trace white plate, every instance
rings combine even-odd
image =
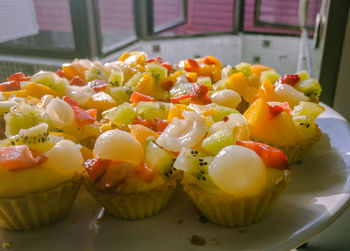
[[[345,210],[349,203],[350,151],[350,132],[347,121],[328,106],[326,112],[319,117],[318,122],[323,134],[320,140],[304,157],[301,165],[292,166],[292,180],[289,187],[269,214],[262,222],[246,227],[238,229],[223,228],[210,223],[201,223],[197,211],[194,206],[180,190],[166,210],[155,216],[141,221],[123,221],[111,216],[103,217],[99,222],[95,221],[101,208],[84,190],[79,194],[71,212],[64,220],[43,229],[29,232],[13,232],[0,230],[0,243],[11,243],[9,250],[143,250],[288,250],[298,246],[308,240],[328,226],[332,222]],[[195,246],[190,243],[190,239],[193,234],[201,236],[206,240],[205,246]]]

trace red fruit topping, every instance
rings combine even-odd
[[[153,97],[145,95],[141,93],[134,91],[131,96],[130,99],[130,101],[134,103],[138,103],[142,101],[148,101],[155,102],[155,99]]]
[[[72,85],[79,86],[83,86],[85,85],[85,81],[81,78],[79,76],[75,76],[70,80],[69,84]]]
[[[13,80],[11,81],[0,83],[0,90],[1,92],[14,91],[22,89],[20,87],[20,86],[19,82]]]
[[[168,125],[168,123],[166,121],[159,118],[155,118],[155,123],[156,131],[162,133]]]
[[[169,80],[169,81],[162,82],[161,85],[165,90],[170,91],[171,87],[172,88],[174,84],[173,82]]]
[[[97,116],[97,109],[90,109],[86,110],[87,113],[96,120]]]
[[[277,116],[281,113],[283,112],[287,112],[289,115],[291,112],[290,107],[288,103],[289,102],[284,102],[278,105],[274,105],[270,106],[269,104],[269,109],[267,114],[266,119],[271,119]]]
[[[107,89],[108,85],[104,80],[95,80],[93,81],[92,81],[88,83],[89,87],[91,87],[96,92],[98,92],[103,91]]]
[[[71,109],[72,107],[74,113],[75,119],[79,126],[82,126],[87,124],[91,124],[95,122],[95,118],[92,116],[86,111],[78,106],[71,106]]]
[[[170,98],[171,103],[175,104],[179,104],[181,100],[186,99],[192,98],[191,97],[191,95],[190,94],[186,94],[181,96]]]
[[[287,157],[282,150],[276,148],[262,143],[251,141],[237,141],[236,144],[239,145],[246,147],[256,152],[263,161],[266,167],[268,168],[281,169],[281,170],[288,169],[288,164]]]
[[[136,116],[132,123],[133,124],[139,124],[144,126],[152,130],[155,130],[156,128],[156,127],[153,123],[152,121],[148,120],[143,120],[141,117],[137,116]]]
[[[294,86],[299,82],[300,78],[298,74],[287,74],[283,76],[277,81],[282,84],[287,84],[293,86]]]
[[[187,60],[187,64],[189,65],[185,66],[185,71],[190,72],[197,72],[200,68],[200,66],[197,61],[191,58]]]
[[[65,102],[72,106],[79,106],[79,105],[76,100],[73,99],[67,96],[64,96],[63,99]]]
[[[164,60],[160,57],[153,57],[155,58],[151,58],[146,61],[146,63],[157,62],[162,63],[163,61]]]
[[[154,170],[148,167],[147,167],[146,163],[142,162],[136,169],[136,176],[140,179],[147,182],[151,182],[155,179],[157,175],[157,171]]]
[[[195,83],[192,87],[190,94],[193,101],[195,101],[199,102],[203,104],[207,104],[211,103],[211,100],[209,96],[207,95],[209,91],[209,87],[208,87],[205,85],[197,83]]]
[[[65,77],[64,72],[60,69],[56,71],[56,74],[60,77],[64,78]]]
[[[19,72],[15,73],[11,75],[6,79],[9,81],[16,81],[18,82],[23,81],[24,78],[26,78],[24,73],[22,72]]]
[[[166,62],[165,62],[160,65],[166,68],[167,68],[168,72],[167,70],[169,76],[172,70],[172,65],[170,63]]]
[[[204,57],[204,62],[203,60],[204,64],[211,65],[215,65],[215,62],[210,59],[210,57]]]
[[[105,173],[109,164],[112,162],[109,160],[99,158],[95,158],[93,159],[89,159],[84,163],[84,167],[88,174],[91,181],[94,183],[100,179]]]
[[[41,153],[37,153],[31,152],[28,146],[24,145],[15,145],[17,146],[12,146],[0,148],[0,166],[5,168],[11,171],[28,168],[34,167],[35,166],[41,164],[47,160],[47,158]]]

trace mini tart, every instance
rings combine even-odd
[[[207,217],[213,223],[226,227],[241,227],[259,222],[267,215],[280,196],[286,188],[290,179],[290,172],[284,169],[284,173],[280,179],[276,180],[275,184],[267,187],[261,191],[261,193],[255,196],[243,197],[241,198],[233,196],[218,189],[203,189],[203,187],[197,184],[192,182],[185,177],[182,181],[183,189],[203,215]]]
[[[252,140],[273,146],[284,151],[287,156],[289,164],[297,163],[301,158],[305,151],[317,142],[321,135],[321,131],[316,123],[314,123],[312,134],[306,136],[302,135],[293,121],[293,116],[284,111],[272,118],[266,119],[269,111],[269,106],[267,102],[260,98],[253,103],[243,115],[247,118],[249,130],[250,130]]]
[[[124,193],[111,190],[105,191],[99,190],[91,181],[87,176],[84,176],[83,183],[87,191],[108,211],[115,216],[124,220],[139,220],[157,214],[167,206],[173,197],[180,174],[176,173],[163,184],[148,191],[128,193]]]
[[[0,226],[10,230],[27,230],[44,226],[59,220],[67,214],[71,208],[80,187],[81,181],[81,176],[76,176],[70,180],[54,188],[41,192],[34,193],[12,198],[0,197]]]

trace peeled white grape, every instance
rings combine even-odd
[[[239,104],[242,100],[241,96],[236,92],[232,90],[228,89],[223,89],[225,90],[221,90],[214,92],[211,96],[211,100],[215,103],[222,106],[234,108]]]
[[[260,157],[253,151],[245,147],[236,145],[232,145],[224,148],[215,156],[213,161],[209,167],[208,173],[211,177],[217,186],[225,192],[233,195],[237,197],[254,196],[259,194],[264,188],[266,184],[266,169]]]
[[[54,126],[58,128],[62,128],[65,126],[72,124],[74,120],[74,113],[72,109],[69,104],[62,100],[58,98],[53,98],[46,107],[45,111],[48,115]]]
[[[219,121],[213,124],[209,129],[208,134],[211,135],[221,129],[227,127],[232,129],[238,126],[243,127],[247,127],[247,121],[245,117],[239,113],[233,113],[229,115],[228,114],[228,119],[225,123],[224,121]]]
[[[286,84],[277,83],[276,85],[275,83],[275,94],[277,101],[283,102],[287,101],[291,107],[293,107],[299,103],[301,101],[308,101],[309,99],[303,93],[298,91],[290,85]]]
[[[80,146],[69,140],[61,140],[52,148],[45,154],[47,156],[48,160],[44,165],[51,168],[55,169],[59,172],[73,172],[77,171],[82,170],[82,165],[84,161],[82,155],[80,151]]]
[[[191,147],[197,144],[205,137],[207,130],[205,123],[199,114],[194,112],[185,110],[182,114],[183,119],[174,118],[166,128],[157,140],[157,144],[169,151],[180,152],[182,147]]]
[[[124,161],[132,163],[136,165],[140,163],[143,159],[144,153],[142,146],[133,136],[126,132],[116,129],[114,130],[110,130],[105,132],[98,137],[95,143],[94,150],[95,156],[101,158],[108,159],[116,161]]]

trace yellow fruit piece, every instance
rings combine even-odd
[[[276,97],[275,96],[275,92],[273,86],[270,81],[266,78],[262,84],[258,92],[259,97],[260,97],[267,101],[275,101]]]
[[[291,115],[285,112],[283,112],[276,116],[270,119],[267,119],[268,105],[266,101],[260,98],[251,105],[243,115],[246,117],[251,137],[267,142],[278,145],[293,145],[298,143],[302,139],[292,119]]]
[[[64,63],[62,66],[62,71],[64,72],[64,76],[68,79],[72,79],[73,77],[78,76],[85,81],[85,72],[87,69],[80,64],[78,63]]]
[[[152,75],[148,73],[144,73],[143,77],[140,80],[137,84],[135,88],[135,91],[139,92],[146,95],[151,95],[152,91],[152,87],[153,83]]]
[[[260,76],[254,73],[252,73],[248,78],[248,86],[255,87],[255,88],[259,88],[260,86]]]
[[[107,110],[112,108],[116,106],[116,102],[115,101],[111,96],[106,93],[102,92],[99,92],[91,96],[88,101],[82,105],[83,108],[90,109],[94,108],[100,111],[103,110]]]
[[[124,61],[130,56],[132,55],[128,52],[124,52],[118,59],[118,61]]]
[[[134,136],[140,143],[144,142],[147,138],[153,136],[157,139],[160,136],[156,132],[142,125],[137,124],[135,125],[130,125],[128,126],[130,130],[132,136]]]
[[[211,78],[214,83],[220,80],[221,78],[221,73],[222,67],[220,67],[220,68],[213,65],[211,67]]]
[[[75,137],[69,134],[62,132],[49,132],[50,135],[58,136],[59,137],[63,137],[64,139],[74,141],[72,142],[77,143],[77,141]]]
[[[7,92],[3,92],[3,94],[6,98],[7,99],[12,95],[14,95],[18,97],[26,97],[30,96],[38,98],[42,98],[44,95],[61,96],[59,93],[52,89],[44,85],[38,84],[34,82],[32,82],[28,84],[24,90],[13,91]]]
[[[25,101],[26,103],[36,105],[40,103],[41,101],[41,100],[35,97],[29,96],[25,99]]]
[[[267,66],[258,64],[255,64],[251,66],[251,69],[252,73],[257,74],[259,77],[260,79],[260,76],[261,72],[266,71],[271,69],[273,69]]]
[[[258,92],[259,90],[258,88],[247,86],[242,96],[243,96],[244,100],[251,104],[252,103],[257,99],[259,98]]]
[[[247,81],[245,78],[244,74],[242,72],[238,72],[231,75],[226,83],[226,86],[227,88],[235,91],[242,96],[243,95],[247,85]]]
[[[183,118],[182,113],[185,110],[191,110],[186,106],[188,105],[180,104],[175,104],[173,108],[169,111],[167,119],[168,123],[169,122],[174,118],[176,117],[179,118]]]

